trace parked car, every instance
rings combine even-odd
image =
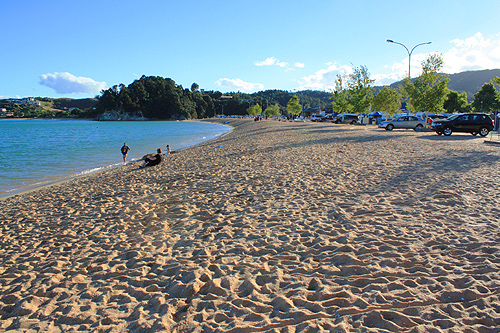
[[[445,115],[441,114],[437,115],[429,115],[428,117],[434,120],[439,119],[445,119],[449,118]]]
[[[437,119],[445,119],[449,118],[447,116],[442,114],[439,115],[433,114],[427,116],[427,124],[431,125],[433,121]]]
[[[409,115],[405,115],[397,117],[393,120],[384,121],[379,124],[379,128],[383,128],[390,131],[396,128],[399,129],[412,129],[416,130],[423,129],[427,123],[423,120],[415,116]]]
[[[493,130],[493,121],[489,115],[482,113],[472,113],[468,114],[460,114],[451,116],[447,119],[435,119],[431,125],[431,129],[435,131],[438,135],[445,134],[443,135],[448,136],[455,132],[461,132],[470,133],[474,135],[480,134],[482,137],[487,136],[489,132]]]
[[[335,116],[333,114],[329,114],[324,117],[324,121],[331,122],[333,122],[335,120]]]
[[[332,122],[337,123],[335,124],[343,123],[354,124],[358,123],[359,119],[359,116],[355,114],[343,114],[345,115],[340,114],[336,116]]]
[[[311,115],[310,120],[314,122],[320,122],[324,121],[324,117],[320,115]]]

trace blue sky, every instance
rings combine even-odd
[[[385,42],[388,38],[404,44],[410,49],[419,43],[431,41],[430,45],[419,46],[412,52],[412,77],[417,75],[427,54],[437,52],[444,56],[446,74],[470,70],[500,68],[500,27],[498,20],[500,0],[467,1],[457,0],[390,1],[260,0],[183,1],[155,0],[131,1],[127,0],[111,1],[0,0],[2,19],[0,38],[0,98],[36,96],[81,98],[94,97],[102,90],[121,83],[128,85],[143,75],[168,77],[188,89],[194,81],[207,90],[252,92],[270,89],[294,90],[299,89],[330,90],[338,73],[348,73],[353,67],[366,66],[378,85],[389,84],[404,77],[408,70],[408,53],[402,46]]]

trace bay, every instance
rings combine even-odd
[[[101,122],[86,120],[47,120],[37,119],[21,120],[14,119],[10,120],[0,120],[0,198],[58,181],[122,165],[123,161],[120,149],[125,141],[131,149],[127,157],[127,162],[137,161],[148,153],[155,153],[157,148],[165,150],[167,143],[172,150],[180,150],[220,136],[230,131],[230,127],[213,123],[181,121],[111,121]]]

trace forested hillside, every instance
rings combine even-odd
[[[288,102],[295,94],[299,97],[301,105],[305,108],[318,106],[323,110],[332,110],[332,92],[307,90],[295,92],[291,92],[283,90],[269,90],[248,94],[237,92],[223,94],[219,92],[202,93],[198,90],[198,86],[195,82],[190,89],[185,89],[169,78],[143,76],[140,80],[136,80],[128,86],[120,85],[104,91],[100,97],[95,112],[99,114],[107,110],[122,110],[129,113],[141,112],[148,119],[181,119],[200,118],[223,114],[228,115],[247,115],[247,109],[254,105],[259,104],[263,110],[272,105],[278,105],[283,114]],[[466,92],[469,102],[484,84],[489,82],[496,76],[500,76],[500,69],[494,70],[471,71],[450,75],[450,80],[448,84],[448,88],[459,93]],[[391,85],[393,87],[399,87],[400,81]],[[382,87],[374,87],[376,92]]]

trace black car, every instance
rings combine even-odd
[[[337,124],[344,123],[353,124],[357,124],[359,120],[359,116],[355,114],[343,114],[345,115],[339,114],[341,115],[337,115],[332,122]]]
[[[436,119],[432,122],[431,127],[438,135],[445,134],[443,135],[448,136],[455,132],[461,132],[470,133],[473,135],[479,134],[484,137],[488,135],[489,131],[493,131],[493,121],[489,115],[482,113],[471,113],[469,114],[462,114],[450,116],[448,119]]]

